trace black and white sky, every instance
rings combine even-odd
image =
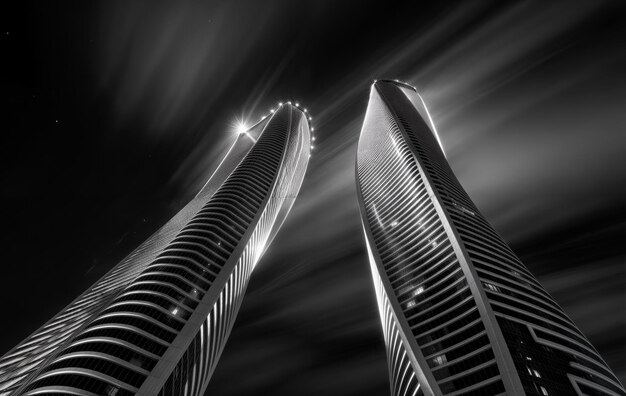
[[[97,1],[19,2],[2,10],[2,124],[0,138],[0,202],[3,222],[0,255],[0,299],[4,302],[0,330],[0,355],[6,352],[82,292],[192,199],[235,136],[232,128],[236,119],[256,120],[278,101],[299,100],[313,113],[317,142],[305,181],[287,222],[255,271],[232,334],[207,392],[212,395],[380,395],[389,392],[385,352],[357,207],[354,176],[356,146],[372,80],[394,77],[416,85],[429,106],[451,166],[475,203],[593,343],[621,380],[626,383],[626,1],[557,1],[405,2],[255,0],[247,1]]]

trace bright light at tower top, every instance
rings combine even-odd
[[[237,123],[235,129],[238,134],[246,133],[247,132],[249,128],[244,121],[237,121]]]
[[[243,118],[236,118],[231,125],[234,132],[238,135],[244,134],[251,138],[255,143],[256,141],[250,133],[250,129],[255,129],[258,124],[267,119],[272,117],[286,107],[290,106],[300,111],[308,125],[311,135],[315,130],[312,124],[313,119],[308,109],[302,106],[299,102],[291,101],[279,101],[275,107],[271,108],[256,121],[251,124],[247,123]]]

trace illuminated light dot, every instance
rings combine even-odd
[[[306,114],[307,110],[305,107],[303,110]]]
[[[291,105],[292,104],[291,101],[288,101],[287,104]]]
[[[281,102],[278,103],[279,106],[283,106],[283,103]]]
[[[274,109],[270,109],[270,113],[274,113],[276,111]]]
[[[312,128],[309,130],[314,131],[315,130],[314,127],[310,127]]]
[[[261,121],[266,119],[267,117],[265,114],[261,119]]]
[[[249,128],[245,123],[241,122],[239,122],[236,127],[236,132],[240,134],[245,133],[246,133]]]
[[[312,117],[308,117],[308,120],[311,121],[312,119]]]
[[[312,137],[312,141],[315,141],[317,139],[314,137]]]
[[[296,107],[299,107],[299,103],[297,101],[295,104]]]

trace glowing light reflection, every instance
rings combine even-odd
[[[441,149],[445,157],[447,158],[442,144],[440,139],[438,135],[438,133],[431,116],[425,103],[421,95],[418,92],[418,96],[423,105],[427,115],[434,134],[438,143],[439,143]]]

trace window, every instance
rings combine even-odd
[[[541,374],[538,371],[527,366],[527,370],[529,374],[530,375],[539,378],[541,378]]]
[[[420,286],[414,290],[412,294],[414,295],[412,296],[416,296],[419,295],[425,291],[423,290],[425,290],[423,286]]]
[[[491,291],[498,292],[498,293],[500,292],[500,288],[497,286],[490,283],[484,282],[483,281],[483,286],[487,289]]]
[[[546,388],[542,386],[540,386],[541,394],[544,396],[548,396],[549,394]]]
[[[472,211],[463,206],[453,201],[453,204],[457,209],[463,213],[475,216],[475,212]]]
[[[439,366],[444,364],[447,363],[447,359],[445,355],[445,354],[443,355],[439,355],[433,358],[432,361],[435,365]]]
[[[130,362],[132,364],[139,367],[143,367],[143,363],[144,363],[143,359],[139,356],[135,355],[136,356],[131,357]]]

